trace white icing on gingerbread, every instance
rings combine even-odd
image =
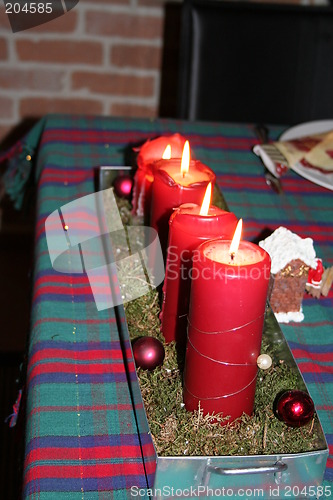
[[[317,264],[315,250],[313,244],[313,240],[310,238],[302,238],[284,227],[279,227],[267,238],[258,243],[260,247],[267,251],[271,258],[271,273],[275,274],[282,270],[290,261],[299,259],[307,265],[314,269],[316,268]]]

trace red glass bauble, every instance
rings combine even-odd
[[[292,427],[301,427],[308,423],[314,417],[314,404],[312,399],[306,392],[298,390],[287,390],[278,399],[276,405],[276,413],[279,419],[283,421],[286,424]]]
[[[145,336],[138,339],[134,342],[133,347],[133,351],[135,362],[137,367],[140,367],[146,370],[154,370],[158,366],[162,364],[164,359],[165,353],[163,345],[158,339],[149,336]]]
[[[116,178],[113,184],[114,190],[115,190],[115,194],[120,197],[126,197],[124,198],[130,197],[133,185],[133,180],[131,176],[129,175],[123,175]]]

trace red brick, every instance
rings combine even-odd
[[[111,94],[124,96],[145,97],[149,97],[153,95],[154,91],[154,81],[153,77],[112,74],[100,74],[82,71],[72,73],[72,89],[88,89],[89,91],[104,94]]]
[[[5,30],[11,31],[11,28],[7,14],[5,13],[5,9],[0,6],[0,29]]]
[[[77,12],[75,8],[66,13],[59,17],[48,22],[35,27],[30,29],[28,32],[32,34],[39,33],[70,33],[74,31],[76,27],[77,23]]]
[[[7,46],[7,42],[5,38],[0,38],[0,60],[6,60],[7,58],[8,53]]]
[[[136,117],[144,117],[153,118],[157,117],[157,112],[156,107],[131,104],[114,103],[110,109],[110,114],[119,116]]]
[[[83,41],[84,42],[74,41],[69,39],[65,40],[48,40],[34,41],[26,39],[19,39],[16,43],[16,47],[18,56],[21,61],[34,61],[60,63],[75,63],[98,64],[102,64],[103,51],[102,43]]]
[[[3,97],[5,96],[0,96],[0,115],[1,119],[5,118],[5,119],[14,117],[13,116],[13,101],[11,98]]]
[[[0,72],[0,88],[20,90],[40,90],[53,91],[62,90],[62,78],[65,74],[61,71],[38,69],[16,69],[6,68],[6,70]]]
[[[85,20],[87,33],[108,36],[120,36],[126,38],[159,39],[162,37],[163,27],[162,17],[152,16],[145,16],[117,13],[109,13],[97,11],[87,11]]]
[[[102,114],[103,110],[103,104],[97,100],[73,98],[74,99],[49,98],[51,99],[43,98],[36,98],[33,97],[29,98],[24,98],[20,100],[20,117],[34,116],[35,117],[44,115],[48,113],[61,113],[84,114]]]
[[[146,45],[138,45],[134,46],[124,45],[116,45],[112,48],[111,57],[111,64],[121,67],[130,67],[146,69],[159,69],[161,64],[162,48]]]

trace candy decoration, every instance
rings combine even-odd
[[[117,196],[126,198],[130,197],[133,185],[133,180],[131,176],[129,175],[121,175],[115,179],[113,186],[115,191],[115,193]]]
[[[270,368],[272,364],[272,360],[270,356],[266,354],[262,354],[258,356],[257,361],[257,365],[260,369],[265,370],[269,369]]]
[[[306,392],[298,390],[287,390],[278,399],[276,405],[276,416],[287,425],[294,427],[300,427],[305,425],[314,417],[314,404],[312,399]]]
[[[159,340],[153,337],[148,336],[144,336],[136,340],[133,345],[133,351],[135,362],[137,367],[141,367],[143,369],[152,371],[158,366],[162,364],[164,359],[165,353],[163,345]]]

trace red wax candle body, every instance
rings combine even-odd
[[[199,246],[193,258],[193,265],[187,346],[184,376],[184,400],[186,408],[191,411],[198,409],[199,401],[204,413],[221,413],[225,416],[229,416],[229,422],[239,417],[244,413],[251,414],[253,410],[257,370],[256,360],[260,352],[265,309],[270,273],[270,256],[259,247],[249,242],[242,241],[233,262],[229,254],[231,241],[216,239],[205,242]]]
[[[138,168],[135,174],[134,179],[133,195],[132,199],[133,213],[140,216],[150,214],[151,199],[152,183],[153,185],[156,162],[162,159],[162,156],[167,146],[171,145],[171,158],[181,158],[184,145],[186,139],[179,134],[174,134],[170,136],[162,136],[144,143],[140,149],[137,158],[137,164]]]
[[[235,215],[213,206],[209,207],[208,215],[200,215],[200,205],[188,204],[179,207],[171,216],[169,222],[169,238],[165,278],[163,288],[163,299],[162,312],[160,318],[162,322],[161,329],[166,341],[170,342],[175,340],[180,347],[184,347],[186,343],[187,329],[187,318],[189,303],[191,280],[192,256],[198,245],[206,240],[218,237],[229,239],[233,236],[237,223],[237,219]]]
[[[195,160],[190,160],[189,171],[184,175],[180,173],[181,164],[181,159],[173,159],[171,160],[162,160],[157,163],[152,192],[151,225],[158,233],[160,240],[162,250],[166,255],[166,250],[168,239],[168,225],[169,219],[174,209],[185,203],[201,204],[208,184],[212,182],[212,189],[214,186],[216,177],[214,173],[210,168],[199,161]]]

